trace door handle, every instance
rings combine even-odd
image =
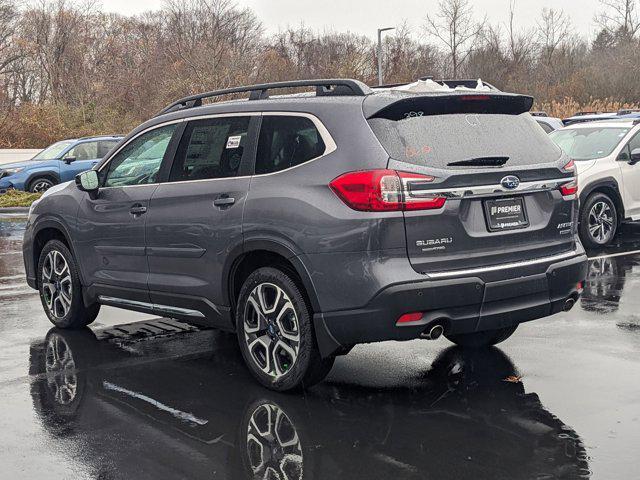
[[[218,198],[214,200],[213,204],[217,207],[221,207],[233,205],[235,202],[235,198],[231,197],[227,195],[223,195]]]
[[[134,204],[130,209],[130,213],[134,216],[139,216],[146,213],[147,211],[147,207],[140,204]]]

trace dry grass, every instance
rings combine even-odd
[[[10,190],[6,193],[0,195],[0,208],[11,207],[29,207],[33,202],[41,197],[42,193],[33,193],[15,190]]]
[[[532,110],[546,111],[551,117],[565,118],[569,117],[580,111],[611,112],[615,112],[621,109],[634,108],[640,108],[638,104],[625,103],[608,99],[593,99],[585,103],[580,103],[571,98],[566,98],[560,101],[542,102],[537,102]]]

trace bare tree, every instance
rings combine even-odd
[[[436,38],[445,46],[450,62],[452,76],[457,77],[461,66],[469,55],[473,51],[475,42],[482,32],[486,19],[478,23],[474,20],[473,9],[468,0],[440,0],[437,11],[433,16],[427,15],[424,27],[427,34]]]
[[[540,19],[537,23],[538,29],[538,38],[541,46],[543,59],[548,63],[550,63],[556,50],[568,39],[571,32],[571,22],[562,10],[558,10],[551,8],[543,8]]]
[[[15,4],[10,0],[0,0],[0,75],[5,74],[14,62],[23,56],[23,52],[14,45],[14,36],[16,31],[18,18],[18,11]]]
[[[600,0],[603,10],[596,15],[594,20],[603,30],[607,31],[610,35],[617,36],[623,39],[629,39],[634,37],[640,28],[640,19],[638,15],[637,8],[638,4],[637,0]]]

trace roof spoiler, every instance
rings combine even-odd
[[[532,108],[534,99],[530,96],[498,92],[486,92],[478,93],[466,91],[454,91],[456,92],[438,93],[424,95],[408,94],[396,92],[367,96],[363,105],[363,111],[366,119],[383,118],[391,120],[400,120],[411,117],[420,116],[465,113],[496,114],[503,114],[516,115],[527,112]]]

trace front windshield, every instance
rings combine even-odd
[[[549,136],[569,157],[578,161],[583,160],[591,160],[605,157],[609,155],[626,135],[630,129],[625,127],[599,127],[596,126],[588,128],[566,128],[554,131]]]
[[[56,159],[60,158],[62,153],[65,149],[73,144],[73,142],[67,141],[61,141],[51,145],[45,149],[35,156],[32,160],[49,160]]]

